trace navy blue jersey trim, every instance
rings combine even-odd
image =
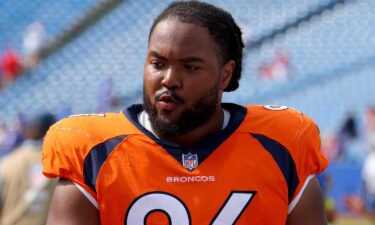
[[[257,139],[262,145],[272,156],[276,162],[282,173],[286,181],[288,188],[288,199],[289,203],[290,203],[294,195],[298,185],[299,181],[295,163],[292,157],[287,149],[280,143],[274,140],[263,135],[259,134],[250,133],[253,137]]]
[[[190,153],[198,155],[198,163],[200,164],[205,159],[233,133],[240,125],[244,119],[247,113],[247,108],[231,103],[223,103],[222,107],[230,112],[230,119],[226,128],[225,128],[220,132],[213,135],[207,138],[203,141],[190,148],[187,148],[183,146],[163,140],[158,139],[155,135],[150,132],[141,125],[138,120],[138,115],[143,109],[142,105],[138,104],[133,105],[123,111],[126,117],[140,130],[146,135],[152,139],[160,145],[180,163],[182,164],[182,154],[186,154]]]
[[[110,154],[115,148],[126,136],[127,135],[122,135],[107,140],[99,144],[92,148],[90,152],[86,157],[84,161],[84,179],[86,184],[95,192],[96,192],[96,190],[95,186],[98,174],[103,164]]]

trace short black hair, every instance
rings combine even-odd
[[[159,22],[169,18],[176,18],[183,22],[189,23],[206,28],[218,47],[220,52],[219,58],[222,64],[223,65],[230,60],[235,60],[235,67],[230,82],[224,91],[228,92],[236,90],[239,86],[239,80],[241,76],[242,66],[242,59],[244,44],[242,38],[242,34],[241,30],[231,15],[231,14],[222,9],[208,3],[196,1],[177,1],[168,5],[166,9],[155,19],[150,30],[149,39],[154,29]]]

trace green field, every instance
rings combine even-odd
[[[347,218],[339,218],[331,225],[375,225],[375,222],[372,222],[366,219],[356,218],[349,218],[345,217]]]

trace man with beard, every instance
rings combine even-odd
[[[314,176],[324,170],[328,163],[320,151],[320,142],[318,128],[307,116],[286,107],[266,106],[243,106],[221,102],[223,92],[238,89],[241,70],[243,44],[240,30],[230,14],[210,4],[194,1],[171,3],[155,20],[150,30],[148,50],[144,68],[144,88],[143,105],[133,105],[118,114],[82,115],[64,119],[53,126],[45,139],[42,161],[44,175],[62,178],[54,194],[47,224],[127,224],[131,225],[148,224],[205,224],[226,225],[230,224],[317,225],[326,224],[320,188]]]

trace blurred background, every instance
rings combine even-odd
[[[371,224],[364,216],[348,208],[344,201],[353,196],[364,196],[365,186],[363,181],[372,177],[363,171],[364,163],[375,148],[375,0],[207,0],[231,12],[242,29],[246,45],[244,54],[242,79],[238,90],[225,95],[224,100],[244,104],[265,104],[286,105],[304,112],[317,122],[321,132],[323,150],[332,163],[327,171],[319,177],[325,192],[327,210],[334,212],[333,224]],[[146,54],[148,33],[153,20],[171,0],[67,0],[63,1],[27,0],[0,0],[0,157],[4,157],[22,143],[24,139],[22,131],[29,119],[41,113],[51,112],[59,119],[72,114],[111,111],[117,111],[141,100],[144,58]]]

